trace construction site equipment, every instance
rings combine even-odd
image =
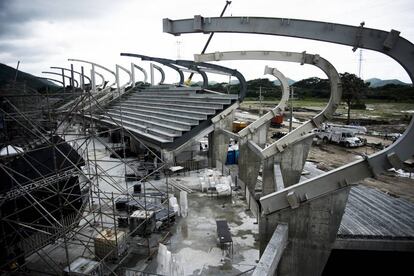
[[[144,236],[151,234],[154,231],[155,227],[156,220],[154,211],[138,210],[136,211],[135,211],[131,214],[130,219],[129,227],[131,235],[135,235]]]
[[[238,132],[243,129],[247,126],[247,123],[243,121],[233,121],[233,132],[237,133]]]
[[[283,115],[278,115],[274,116],[271,120],[271,126],[276,127],[281,127],[283,125],[283,121],[284,119]]]
[[[95,236],[94,241],[95,255],[100,258],[105,258],[109,260],[116,260],[123,254],[124,254],[127,249],[126,237],[126,233],[122,231],[115,231],[111,229],[104,229],[99,233]]]
[[[366,144],[366,139],[361,138],[356,136],[350,129],[338,127],[325,126],[315,130],[316,137],[323,140],[326,143],[330,142],[332,143],[336,143],[343,146],[348,147],[358,147],[362,146]]]

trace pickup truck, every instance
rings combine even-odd
[[[329,127],[327,128],[317,129],[315,132],[317,137],[322,140],[326,143],[330,142],[332,143],[336,143],[343,146],[348,147],[357,147],[362,146],[366,144],[366,139],[359,137],[355,136],[353,132],[348,129],[344,128]]]

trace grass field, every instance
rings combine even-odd
[[[367,109],[365,110],[351,110],[351,118],[381,119],[389,119],[396,120],[401,119],[405,121],[412,115],[414,115],[414,103],[391,102],[383,101],[375,101],[369,100],[365,102]],[[327,99],[307,99],[303,100],[293,100],[293,107],[304,108],[315,110],[322,110],[326,105],[328,101]],[[259,100],[246,100],[241,104],[241,108],[247,110],[258,110],[260,106]],[[343,102],[338,108],[336,112],[341,115],[341,118],[346,117],[347,113],[347,106]],[[264,110],[271,108],[278,104],[279,101],[270,101],[264,100],[262,103]]]

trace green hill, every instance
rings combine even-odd
[[[36,90],[44,90],[45,87],[48,86],[51,88],[57,88],[58,86],[52,82],[42,79],[30,74],[18,70],[17,78],[16,81],[20,83],[26,83],[26,85]],[[15,78],[16,74],[16,69],[13,68],[4,64],[0,64],[0,86],[13,82]]]

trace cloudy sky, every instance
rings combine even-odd
[[[131,61],[149,69],[149,63],[135,59],[119,56],[119,52],[130,52],[175,59],[193,59],[193,54],[201,51],[208,35],[194,34],[176,37],[162,32],[162,18],[175,19],[190,18],[197,14],[205,16],[218,16],[225,4],[225,0],[211,0],[207,1],[195,0],[134,0],[0,0],[0,62],[15,67],[18,60],[22,61],[19,69],[37,75],[41,75],[41,71],[48,70],[50,66],[60,66],[69,67],[68,57],[89,60],[114,69],[115,63],[128,67]],[[414,42],[414,0],[291,0],[287,1],[255,0],[234,0],[224,15],[231,16],[258,16],[292,18],[324,21],[352,25],[365,21],[365,27],[387,30],[395,29],[401,32],[401,36]],[[329,60],[341,72],[349,72],[358,74],[359,51],[353,53],[350,47],[298,39],[269,36],[241,34],[216,34],[206,52],[237,50],[275,50],[316,53]],[[267,61],[232,61],[219,63],[236,69],[243,73],[247,79],[263,77],[263,69],[265,65],[276,67],[291,79],[298,80],[312,76],[325,77],[321,71],[311,66]],[[384,55],[365,50],[362,54],[362,78],[399,79],[409,83],[409,77],[398,64]],[[178,74],[165,67],[168,82],[178,81]],[[224,77],[210,76],[214,80],[225,81]],[[80,64],[75,62],[75,68],[79,68]]]

